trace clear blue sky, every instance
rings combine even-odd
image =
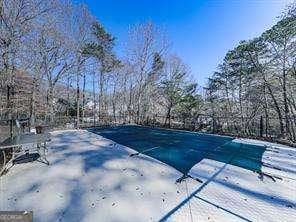
[[[253,38],[277,22],[277,18],[288,4],[293,0],[77,0],[86,3],[91,11],[105,27],[105,28],[117,38],[117,45],[116,49],[120,55],[127,36],[127,31],[129,26],[136,23],[147,21],[151,21],[158,25],[166,27],[167,32],[169,38],[172,42],[171,51],[181,57],[191,68],[193,76],[196,78],[200,85],[204,85],[207,79],[215,70],[217,66],[222,60],[226,52],[231,49],[241,40]]]

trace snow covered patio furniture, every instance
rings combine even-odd
[[[1,158],[2,163],[1,164],[0,175],[3,173],[15,164],[38,160],[48,165],[49,163],[46,157],[46,152],[47,150],[46,143],[50,141],[50,134],[46,133],[42,134],[26,133],[28,134],[21,134],[13,137],[9,137],[0,144]],[[12,156],[10,158],[6,157],[10,155]]]

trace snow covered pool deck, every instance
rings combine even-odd
[[[263,181],[258,178],[258,174],[238,167],[207,159],[203,160],[193,167],[190,174],[203,180],[202,184],[190,179],[178,184],[174,183],[181,175],[178,171],[156,160],[144,155],[129,157],[134,151],[126,147],[116,144],[95,134],[82,130],[74,130],[70,131],[56,131],[52,133],[52,140],[49,144],[49,150],[48,159],[52,165],[48,166],[38,162],[16,165],[5,175],[0,178],[0,210],[34,210],[34,221],[166,221],[296,221],[296,149],[254,140],[242,140],[248,142],[266,144],[270,146],[263,156],[263,161],[281,170],[266,167],[262,170],[282,178],[273,182],[271,178],[264,177]]]

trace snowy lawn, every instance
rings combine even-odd
[[[52,133],[52,140],[49,144],[49,151],[48,158],[50,162],[50,167],[38,162],[16,165],[5,175],[0,178],[0,210],[34,210],[34,221],[166,221],[296,221],[296,149],[274,144],[266,143],[269,147],[262,160],[276,168],[265,167],[262,171],[281,177],[274,182],[271,178],[264,177],[263,181],[258,178],[258,174],[238,167],[207,159],[203,160],[192,168],[190,174],[203,180],[203,184],[190,179],[176,185],[175,180],[182,176],[177,170],[145,155],[130,157],[128,156],[136,151],[114,143],[95,134],[82,130],[75,130],[71,131],[56,131]],[[256,140],[242,140],[250,143],[265,143]]]

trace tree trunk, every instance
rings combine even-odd
[[[287,79],[286,74],[285,65],[284,63],[283,70],[283,96],[284,106],[285,122],[285,136],[291,135],[290,134],[289,117],[289,110],[287,98],[286,80],[286,77]]]
[[[68,77],[67,80],[67,105],[66,112],[66,116],[69,117],[70,103],[70,77]]]
[[[95,82],[95,71],[93,74],[93,124],[95,127],[96,123],[96,107],[97,109],[96,104],[96,97]]]
[[[171,123],[171,115],[172,103],[170,103],[168,108],[165,121],[164,125],[169,127],[170,129]],[[168,124],[167,126],[167,122],[168,120]]]
[[[277,112],[278,117],[280,126],[281,136],[285,135],[284,134],[284,127],[282,114],[278,103],[269,84],[268,83],[264,77],[265,85],[266,86],[271,97],[274,103],[276,112]]]
[[[113,92],[112,104],[113,114],[113,119],[115,123],[116,121],[116,83],[114,83]]]
[[[54,104],[53,89],[53,85],[51,84],[49,85],[48,94],[48,105],[49,119],[49,123],[52,124],[53,124],[54,118]]]
[[[129,89],[129,100],[127,110],[128,108],[128,123],[131,123],[132,118],[133,120],[132,107],[132,96],[133,98],[132,93],[132,87],[133,89],[132,84],[131,82]]]
[[[103,82],[104,80],[103,71],[100,71],[99,80],[99,113],[98,111],[99,115],[99,120],[101,123],[102,119],[102,115],[103,101],[103,88],[104,84]]]
[[[77,87],[76,96],[76,106],[77,104],[76,111],[76,119],[77,117],[76,127],[78,130],[80,123],[80,90],[79,77],[79,73],[77,73],[77,83],[76,81],[77,86],[75,87]]]
[[[82,102],[82,123],[84,123],[85,115],[85,92],[86,80],[86,76],[87,75],[83,74],[83,88],[82,97],[83,95]]]
[[[282,67],[282,83],[283,91],[282,93],[284,105],[285,126],[285,137],[289,136],[293,136],[290,134],[289,117],[289,110],[287,98],[287,83],[286,85],[287,79],[287,73],[286,69],[287,57],[287,39],[285,36],[284,41],[283,51],[283,55],[282,62],[283,60]]]
[[[239,78],[239,104],[240,114],[241,120],[242,134],[245,135],[246,133],[246,125],[244,120],[244,116],[242,102],[242,77],[240,73]]]
[[[33,87],[31,92],[30,107],[30,125],[33,126],[35,125],[35,107],[36,97],[35,99],[36,93],[36,87],[37,89],[36,84],[37,84],[36,81],[37,81],[35,77],[34,76],[33,83]]]

